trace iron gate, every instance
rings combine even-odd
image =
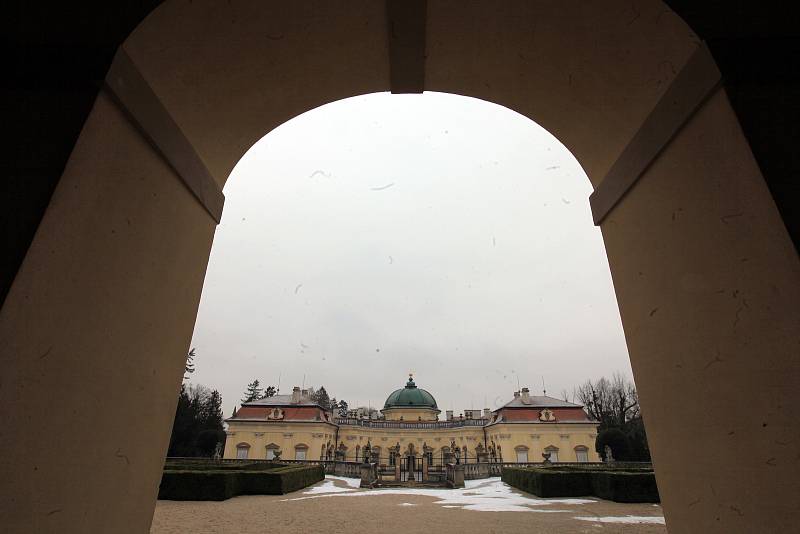
[[[422,482],[423,459],[421,457],[409,456],[405,456],[400,459],[400,471],[401,481],[404,482],[411,480]]]

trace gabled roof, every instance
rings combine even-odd
[[[564,400],[546,396],[536,396],[530,395],[527,402],[524,402],[522,396],[516,397],[504,405],[493,411],[496,412],[504,408],[582,408],[582,405],[571,403]]]

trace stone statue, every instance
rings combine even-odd
[[[457,446],[456,448],[455,446],[454,451],[456,463],[456,464],[460,464],[460,450]]]
[[[369,439],[366,445],[363,449],[363,453],[364,463],[369,463],[369,461],[371,454],[371,443]]]
[[[607,444],[606,444],[604,448],[604,453],[605,461],[608,463],[612,463],[615,461],[614,460],[611,447]]]
[[[223,446],[222,442],[217,442],[214,453],[213,454],[213,460],[217,460],[221,459],[222,455],[222,446]]]
[[[280,461],[282,452],[280,449],[275,449],[273,455],[273,461]]]
[[[551,457],[551,453],[549,452],[546,452],[542,453],[543,460],[543,464],[547,465],[551,464],[550,457]]]

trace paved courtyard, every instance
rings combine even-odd
[[[507,486],[497,478],[469,481],[463,490],[398,488],[369,490],[358,489],[358,480],[328,476],[326,480],[304,490],[283,496],[243,496],[220,502],[194,502],[158,501],[150,533],[157,534],[194,532],[199,533],[288,533],[361,534],[385,532],[483,534],[528,532],[537,533],[582,533],[593,532],[636,533],[666,533],[661,506],[650,504],[622,504],[591,498],[540,499]]]

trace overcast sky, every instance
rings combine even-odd
[[[588,200],[592,188],[578,162],[556,138],[530,120],[506,108],[475,99],[445,94],[391,95],[384,93],[351,98],[320,107],[283,124],[255,144],[236,166],[225,188],[226,206],[215,238],[192,343],[197,352],[196,369],[190,380],[221,390],[226,417],[240,400],[247,383],[256,378],[290,392],[293,385],[324,385],[330,394],[354,404],[381,407],[388,393],[404,384],[409,373],[436,398],[440,409],[495,408],[509,400],[519,384],[541,395],[543,379],[549,395],[557,396],[581,382],[619,371],[630,377],[630,366],[601,234],[592,224]]]

